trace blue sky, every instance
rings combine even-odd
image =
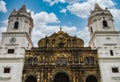
[[[90,12],[90,10],[93,10],[94,8],[94,4],[97,3],[103,8],[108,7],[112,14],[113,14],[115,25],[116,30],[119,30],[120,32],[120,0],[0,0],[0,40],[1,38],[1,32],[2,32],[6,31],[7,23],[7,19],[10,14],[14,8],[15,9],[17,10],[24,4],[25,4],[28,11],[30,11],[34,21],[34,27],[32,36],[32,40],[35,46],[37,46],[37,44],[38,40],[46,36],[58,31],[60,27],[62,27],[64,31],[68,33],[73,36],[75,36],[75,35],[80,38],[84,40],[85,41],[85,45],[88,45],[89,38],[89,33],[87,27],[87,20],[89,16]]]

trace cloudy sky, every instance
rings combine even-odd
[[[112,13],[114,18],[114,22],[116,30],[120,31],[120,0],[0,0],[0,40],[1,38],[1,34],[6,31],[7,25],[8,17],[12,11],[14,9],[18,10],[23,4],[25,4],[27,8],[27,10],[31,12],[32,17],[34,21],[34,27],[32,35],[32,40],[34,44],[34,46],[38,46],[37,45],[38,40],[46,36],[46,35],[50,35],[55,32],[56,32],[61,28],[72,36],[76,36],[79,38],[83,39],[85,42],[85,46],[88,46],[89,38],[89,34],[87,26],[88,18],[91,10],[95,9],[94,8],[95,3],[97,3],[103,8],[108,7],[108,8],[111,12]]]

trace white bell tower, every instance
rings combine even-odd
[[[98,53],[99,63],[101,74],[101,82],[120,82],[120,32],[115,30],[113,17],[109,10],[107,8],[103,9],[97,4],[96,4],[94,9],[92,12],[91,10],[91,14],[88,20],[88,24],[90,35],[90,39],[89,44],[92,49],[98,49]]]
[[[31,35],[33,27],[33,19],[31,18],[31,14],[26,11],[26,8],[24,4],[20,9],[16,11],[17,10],[13,10],[13,11],[10,15],[8,19],[9,20],[8,23],[7,32],[2,33],[2,37],[0,49],[0,82],[22,82],[22,72],[24,63],[24,59],[25,49],[32,49],[30,48],[34,45],[33,44],[31,40]]]

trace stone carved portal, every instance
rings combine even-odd
[[[25,81],[26,82],[37,82],[37,81],[36,77],[31,75],[30,77],[29,75]]]
[[[91,75],[87,77],[86,82],[98,82],[96,77],[95,77]]]
[[[60,72],[62,73],[57,73],[54,78],[54,81],[52,82],[70,82],[69,78],[67,74]]]

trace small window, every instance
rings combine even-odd
[[[4,68],[4,73],[10,73],[10,69],[11,68],[8,67]]]
[[[113,55],[113,50],[110,50],[110,55],[113,56],[114,54]]]
[[[90,57],[89,59],[89,63],[90,65],[94,65],[94,57]]]
[[[31,34],[31,27],[29,30],[29,34]]]
[[[91,33],[93,33],[93,28],[91,26]]]
[[[8,54],[14,54],[14,49],[8,49]]]
[[[119,71],[117,67],[113,67],[115,68],[112,68],[112,72],[114,73],[118,73]]]
[[[64,46],[64,43],[58,43],[58,47],[61,48],[65,47]]]
[[[65,58],[57,58],[56,63],[57,66],[66,66],[67,64],[67,62]]]
[[[14,29],[18,29],[19,23],[17,20],[14,24]]]
[[[108,27],[107,21],[105,19],[103,22],[103,26],[106,27]]]
[[[87,57],[86,56],[85,60],[84,60],[86,65],[90,64],[89,63],[89,58]]]
[[[28,60],[28,64],[31,65],[32,65],[33,59],[34,58],[29,58]]]

